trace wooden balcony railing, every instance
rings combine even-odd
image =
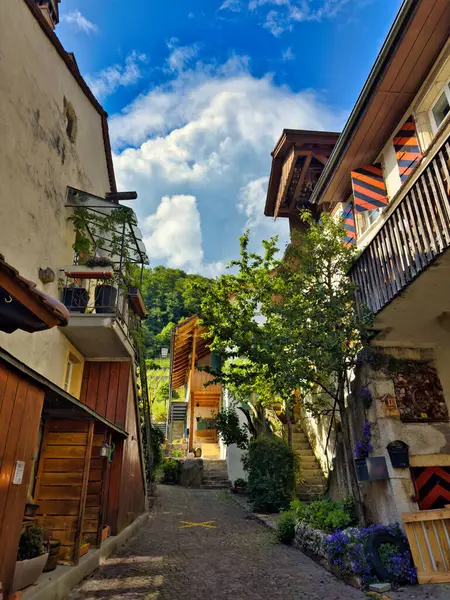
[[[392,212],[387,208],[387,218],[381,228],[356,261],[349,274],[351,278],[359,287],[359,300],[368,306],[374,313],[378,312],[403,290],[442,253],[450,246],[450,135],[433,152],[429,152],[423,158],[417,172],[411,175],[412,185],[407,182],[392,203]]]

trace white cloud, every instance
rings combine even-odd
[[[141,68],[147,61],[147,55],[134,51],[127,56],[123,65],[117,64],[106,68],[94,75],[86,77],[87,82],[95,96],[101,100],[115,92],[118,88],[132,85],[142,78],[143,74]]]
[[[330,108],[313,90],[294,92],[285,86],[276,86],[270,74],[260,78],[252,76],[246,58],[232,57],[227,63],[217,66],[199,62],[187,71],[179,72],[171,82],[152,89],[138,98],[121,113],[110,118],[111,135],[115,150],[115,168],[120,189],[136,189],[140,195],[135,207],[142,223],[150,216],[145,226],[149,251],[153,258],[171,266],[187,265],[189,269],[199,268],[203,272],[215,272],[238,253],[238,237],[249,224],[253,227],[252,247],[257,247],[262,239],[280,233],[282,246],[288,237],[288,224],[285,219],[273,220],[263,216],[267,180],[271,165],[270,153],[284,128],[335,130],[341,128],[346,116]],[[185,225],[189,232],[178,232],[173,223],[175,215],[179,226]],[[170,234],[164,226],[166,220]]]
[[[167,45],[171,52],[167,60],[169,70],[173,72],[179,72],[184,70],[198,54],[199,48],[198,44],[194,44],[190,46],[178,46],[178,38],[172,38],[167,44]]]
[[[76,29],[83,32],[88,33],[95,33],[98,31],[98,27],[93,23],[83,16],[79,10],[75,10],[61,16],[61,20],[71,25]]]
[[[295,60],[296,57],[291,47],[289,47],[283,52],[282,56],[282,60],[285,61],[290,61]]]
[[[172,268],[181,268],[189,272],[203,273],[209,276],[215,276],[223,271],[225,264],[221,261],[205,264],[203,263],[204,255],[202,245],[202,238],[200,214],[197,207],[196,197],[188,195],[175,195],[171,197],[164,195],[154,215],[148,216],[144,223],[144,240],[150,261],[154,260],[167,262]]]
[[[241,0],[224,0],[224,1],[220,7],[219,10],[229,10],[233,12],[241,12],[242,9],[241,4]]]
[[[357,0],[252,0],[248,0],[247,7],[250,11],[265,11],[264,16],[263,27],[269,30],[276,38],[286,31],[292,31],[293,27],[296,23],[307,21],[322,21],[322,20],[335,17],[345,6],[351,3],[357,5]],[[222,4],[221,9],[234,10],[235,0],[227,0]]]

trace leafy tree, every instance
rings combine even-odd
[[[289,411],[295,401],[296,394],[300,389],[303,406],[315,417],[330,409],[330,402],[339,413],[354,499],[359,502],[359,488],[353,466],[349,421],[345,403],[349,372],[355,365],[358,352],[367,340],[370,315],[356,310],[354,302],[356,287],[346,275],[355,257],[356,250],[343,244],[344,231],[342,223],[334,221],[330,215],[324,213],[317,223],[309,212],[305,212],[301,215],[305,228],[304,232],[293,235],[293,240],[286,250],[283,260],[277,258],[276,238],[263,242],[264,252],[260,255],[248,251],[248,232],[241,239],[241,258],[230,265],[238,270],[235,274],[225,274],[208,290],[202,306],[201,317],[212,339],[211,347],[213,351],[221,354],[225,369],[213,373],[223,384],[259,394],[262,389],[266,396],[281,398]],[[359,504],[359,517],[363,513]]]
[[[188,274],[182,270],[157,266],[153,268],[145,268],[141,290],[148,313],[148,317],[145,323],[145,342],[148,357],[153,357],[158,355],[161,347],[170,345],[170,330],[166,329],[169,324],[175,324],[188,317],[198,312],[206,289],[209,285],[211,280],[202,276]]]

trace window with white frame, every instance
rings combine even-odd
[[[64,382],[64,390],[69,392],[71,383],[73,370],[73,365],[74,365],[71,354],[69,357],[66,367],[66,370]]]
[[[448,82],[431,108],[430,115],[433,127],[435,132],[447,118],[450,113],[450,85]]]

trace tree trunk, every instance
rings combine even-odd
[[[345,458],[348,466],[349,481],[353,498],[355,503],[356,515],[360,524],[364,524],[364,509],[361,497],[360,489],[356,473],[355,462],[354,464],[350,432],[350,427],[348,415],[345,403],[345,392],[344,383],[338,385],[338,404],[340,413],[345,454]]]

